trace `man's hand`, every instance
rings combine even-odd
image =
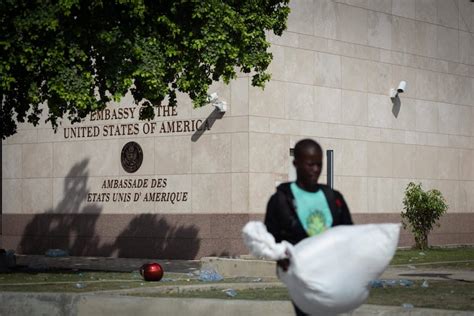
[[[290,264],[290,260],[287,258],[283,259],[277,261],[277,265],[286,272],[287,271]]]

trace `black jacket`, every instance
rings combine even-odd
[[[273,194],[268,203],[265,219],[265,224],[268,230],[275,238],[276,242],[280,242],[284,239],[294,245],[308,236],[305,230],[299,220],[296,211],[294,197],[290,188],[290,182],[279,185],[275,194]],[[325,185],[319,184],[319,189],[323,190],[329,205],[333,220],[332,226],[343,225],[352,225],[353,223],[348,207],[343,197],[339,192],[332,189]]]

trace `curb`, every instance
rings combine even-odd
[[[252,277],[273,278],[277,278],[276,271],[276,265],[275,261],[262,260],[258,259],[236,259],[216,257],[203,257],[201,260],[201,269],[211,268],[218,272],[218,273],[224,277]]]
[[[115,290],[110,290],[93,292],[89,292],[86,294],[91,294],[93,293],[97,295],[106,294],[124,294],[122,295],[131,294],[137,294],[156,293],[154,294],[163,293],[183,293],[216,290],[223,290],[231,288],[235,290],[257,289],[270,288],[285,288],[284,284],[280,282],[270,282],[248,283],[218,283],[206,284],[184,285],[175,285],[154,287],[125,289]]]
[[[261,315],[284,316],[294,315],[293,307],[289,301],[256,301],[232,299],[227,300],[211,299],[154,298],[132,297],[117,295],[76,294],[38,293],[25,293],[3,292],[0,296],[0,315],[12,315],[25,316],[48,315],[52,316],[66,315],[77,316],[88,315],[101,316],[112,315],[116,316],[137,315],[151,316],[160,315],[189,315],[198,316],[229,315],[234,316],[247,315],[254,316]],[[458,311],[416,308],[406,308],[395,306],[363,305],[351,313],[342,315],[360,316],[365,315],[399,315],[422,316],[464,316],[473,315],[472,311]]]

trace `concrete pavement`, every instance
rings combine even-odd
[[[39,270],[44,269],[69,269],[88,270],[107,271],[126,272],[137,271],[144,263],[155,262],[160,263],[166,272],[181,273],[188,273],[200,269],[201,265],[201,260],[169,260],[153,259],[121,258],[99,257],[76,257],[72,256],[58,257],[49,257],[41,255],[16,255],[16,264],[19,266],[28,267]]]
[[[276,277],[275,272],[275,261],[258,260],[250,257],[242,259],[235,259],[215,257],[205,257],[201,259],[202,267],[209,267],[214,269],[222,275],[226,277],[248,276],[253,277],[259,276],[262,277]],[[412,264],[408,265],[389,266],[379,279],[413,279],[417,280],[422,279],[447,279],[474,282],[474,271],[451,270],[441,269],[432,269],[423,264]]]
[[[241,315],[294,315],[293,309],[289,301],[253,301],[233,299],[229,300],[203,299],[159,298],[124,296],[124,292],[131,293],[132,289],[78,294],[0,292],[0,316],[5,315],[114,315]],[[24,256],[18,255],[17,264],[34,269],[38,268],[119,271],[136,271],[144,263],[154,261],[159,262],[169,272],[190,274],[204,267],[212,267],[226,277],[238,276],[270,278],[275,275],[275,263],[270,261],[256,260],[250,257],[236,259],[222,258],[204,258],[200,261],[195,260],[187,261],[114,258]],[[456,279],[474,282],[474,271],[442,270],[429,269],[418,265],[393,266],[386,270],[381,279]],[[408,308],[387,306],[363,305],[350,315],[474,315],[474,310],[465,312],[416,308]],[[171,286],[136,289],[141,293],[145,292],[172,291],[180,292],[213,289],[222,289],[231,288],[236,289],[282,287],[281,282],[275,282],[224,283],[212,284]]]
[[[179,273],[190,273],[205,267],[213,268],[225,277],[276,277],[275,272],[275,263],[272,261],[260,260],[247,256],[237,259],[217,257],[205,257],[200,260],[172,260],[150,259],[122,258],[94,257],[75,257],[71,256],[63,257],[48,257],[40,255],[17,255],[16,258],[17,265],[40,270],[49,268],[54,269],[74,269],[83,270],[116,271],[127,272],[136,271],[145,263],[156,261],[161,264],[166,272]],[[431,269],[422,264],[390,266],[381,277],[381,279],[398,279],[402,278],[417,279],[448,279],[469,281],[474,283],[474,271],[467,271],[439,269]]]
[[[170,315],[176,316],[181,315],[206,316],[223,315],[237,316],[244,315],[261,315],[284,316],[294,315],[293,309],[289,301],[263,301],[233,300],[165,298],[154,298],[107,295],[40,293],[0,293],[0,315],[4,316],[11,315],[23,315],[34,316],[38,315],[59,316],[67,315],[74,316],[103,316],[112,315],[116,316],[139,315],[143,316]],[[392,306],[363,305],[350,314],[344,314],[353,316],[372,315],[446,316],[472,316],[474,312],[462,311],[452,311],[418,308],[407,308]]]

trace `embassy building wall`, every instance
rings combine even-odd
[[[356,223],[399,222],[404,190],[410,181],[421,182],[424,189],[438,188],[446,198],[449,210],[430,237],[430,245],[474,244],[474,4],[468,0],[442,1],[337,1],[299,0],[292,2],[287,31],[280,37],[268,34],[274,59],[270,67],[272,79],[263,91],[250,85],[250,78],[241,75],[229,85],[217,84],[210,89],[229,105],[222,115],[210,105],[194,110],[189,99],[180,94],[177,107],[160,106],[154,121],[138,121],[138,110],[130,96],[100,112],[92,114],[83,123],[72,125],[64,120],[56,133],[46,124],[35,127],[21,124],[17,134],[2,142],[2,201],[0,247],[15,250],[19,253],[41,254],[51,248],[67,249],[71,255],[109,256],[189,259],[212,255],[238,255],[247,253],[241,239],[240,229],[249,220],[263,220],[266,203],[277,184],[294,178],[290,150],[299,139],[310,137],[319,141],[325,150],[334,150],[334,186],[344,194]],[[401,80],[408,82],[406,91],[393,100],[389,97],[389,88],[396,88]],[[399,246],[409,246],[412,242],[409,232],[403,230]],[[320,182],[326,182],[326,163]]]

